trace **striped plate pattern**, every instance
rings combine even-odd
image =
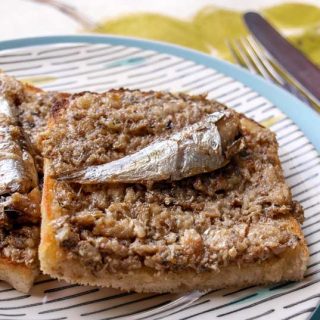
[[[179,302],[180,308],[168,308],[165,312],[158,308],[154,316],[138,316],[139,312],[148,311],[164,306],[183,297],[167,294],[139,294],[122,292],[115,290],[71,285],[42,276],[37,281],[30,294],[20,294],[4,283],[0,283],[0,319],[41,319],[45,320],[72,319],[94,320],[103,319],[160,319],[165,318],[171,320],[220,318],[224,320],[282,319],[306,319],[315,308],[320,296],[320,158],[313,146],[295,124],[275,106],[265,98],[240,82],[203,65],[179,57],[141,48],[118,45],[78,43],[67,44],[32,46],[24,48],[0,51],[0,68],[22,80],[27,81],[48,90],[60,90],[73,92],[84,90],[101,91],[118,87],[179,91],[194,93],[208,93],[209,98],[213,98],[243,113],[268,127],[276,133],[280,148],[279,153],[287,181],[295,198],[304,206],[306,218],[303,227],[311,255],[305,278],[301,283],[283,283],[267,287],[254,286],[241,289],[227,289],[209,292],[189,306]]]

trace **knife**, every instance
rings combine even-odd
[[[254,12],[249,12],[244,15],[244,19],[248,28],[255,37],[261,44],[282,67],[307,91],[317,100],[320,101],[320,69],[314,64],[302,53],[292,45],[260,15]]]

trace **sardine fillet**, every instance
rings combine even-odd
[[[118,160],[109,162],[105,164],[96,166],[88,167],[82,170],[69,173],[59,177],[58,181],[74,182],[84,184],[113,183],[143,183],[147,181],[155,182],[158,181],[177,181],[182,179],[200,174],[211,172],[225,166],[236,153],[240,152],[244,144],[244,138],[235,139],[239,134],[239,118],[227,112],[215,112],[204,119],[190,126],[185,127],[182,131],[176,133],[164,140],[156,141],[135,153],[124,157]],[[222,127],[228,125],[230,127],[229,134],[231,138],[221,137],[220,132]],[[226,145],[222,144],[222,140],[226,140]]]
[[[246,149],[235,157],[227,166],[216,171],[177,181],[156,183],[150,187],[137,184],[79,185],[59,181],[52,177],[69,170],[112,161],[133,153],[153,142],[154,138],[165,137],[170,130],[176,132],[189,123],[201,120],[206,114],[226,109],[217,103],[206,100],[202,97],[156,92],[146,92],[123,90],[115,90],[102,94],[85,93],[72,96],[64,106],[54,111],[43,139],[45,155],[41,237],[39,252],[41,269],[44,273],[71,283],[102,286],[142,292],[177,292],[195,290],[215,289],[232,286],[244,286],[302,279],[309,255],[300,224],[303,214],[301,206],[292,200],[290,191],[285,183],[277,152],[277,144],[273,133],[241,115],[241,131],[246,140]],[[87,144],[83,142],[82,135],[90,139]]]
[[[44,92],[37,88],[22,83],[12,77],[0,72],[0,183],[0,237],[1,241],[0,260],[0,279],[7,282],[19,291],[27,293],[31,288],[34,280],[39,273],[38,247],[40,238],[40,209],[41,193],[38,183],[38,176],[35,166],[34,155],[39,154],[35,143],[36,137],[41,130],[45,121],[45,116],[48,112],[54,95],[58,94]],[[42,172],[39,165],[38,172]]]

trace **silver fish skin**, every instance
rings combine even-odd
[[[175,181],[202,173],[211,172],[224,166],[228,163],[230,158],[242,148],[242,140],[235,139],[239,132],[239,120],[234,114],[227,111],[221,112],[220,111],[207,116],[204,120],[189,126],[174,134],[167,139],[155,142],[135,153],[105,164],[94,166],[90,166],[84,169],[78,171],[74,171],[58,177],[58,180],[83,184],[114,183],[138,183],[162,181],[164,180]],[[225,131],[225,135],[222,140],[221,134],[223,128]]]
[[[21,129],[18,124],[16,118],[17,110],[10,98],[7,98],[3,92],[0,92],[0,195],[16,192],[26,193],[37,185],[37,175],[32,156],[27,150]]]

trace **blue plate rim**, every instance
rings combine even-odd
[[[152,50],[181,57],[212,68],[243,83],[265,97],[270,101],[290,118],[292,119],[314,146],[319,153],[320,151],[320,134],[317,134],[320,127],[320,115],[301,101],[283,89],[274,84],[268,82],[259,76],[252,74],[245,69],[215,57],[190,49],[181,46],[165,43],[159,41],[147,40],[132,37],[97,35],[59,35],[55,36],[31,37],[0,41],[0,50],[19,48],[38,45],[65,43],[74,43],[83,42],[97,44],[103,44],[122,45],[139,47],[143,49]],[[318,305],[307,320],[315,320],[319,318],[320,312],[320,308]]]
[[[252,74],[243,68],[232,64],[228,62],[201,52],[180,46],[151,40],[140,39],[132,37],[101,35],[58,35],[55,36],[31,37],[0,41],[0,50],[19,48],[31,46],[64,43],[77,43],[82,42],[96,44],[104,44],[133,46],[148,50],[154,50],[163,53],[171,54],[212,68],[243,83],[265,97],[294,121],[319,152],[320,152],[320,136],[319,132],[320,124],[320,115],[301,101],[283,89],[274,84],[268,82],[259,76]]]

